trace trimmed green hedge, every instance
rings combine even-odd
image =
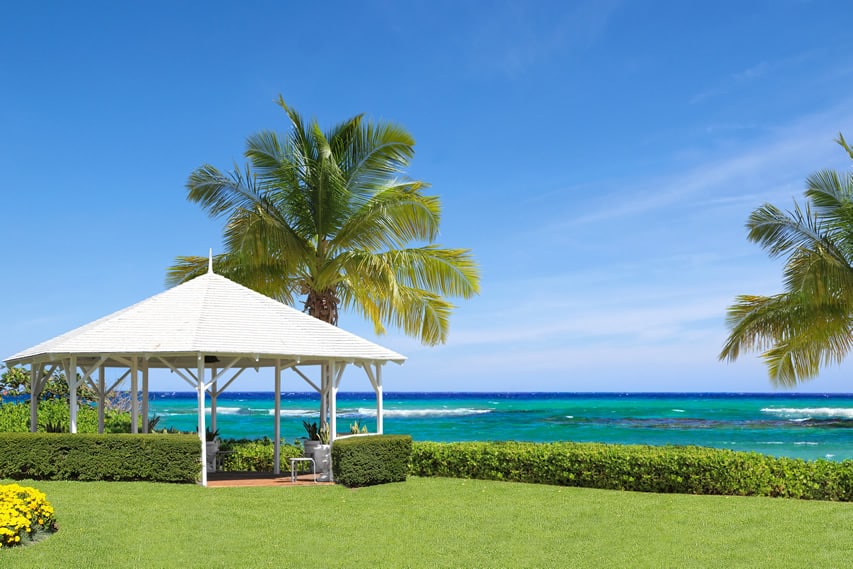
[[[407,435],[372,435],[343,438],[335,440],[331,449],[333,473],[335,481],[349,487],[365,486],[406,481],[412,449],[412,438]]]
[[[222,471],[253,472],[273,472],[274,456],[274,442],[268,438],[258,440],[243,439],[239,440],[230,439],[221,441],[220,451],[228,451],[223,460]],[[290,468],[289,457],[301,457],[303,453],[302,446],[282,444],[280,451],[280,472],[289,472]]]
[[[776,458],[767,455],[701,447],[635,446],[582,443],[541,443],[495,442],[446,443],[416,442],[413,449],[410,474],[421,476],[443,476],[661,493],[769,496],[820,500],[853,501],[853,460],[838,462]]]
[[[0,433],[0,479],[72,480],[145,481],[195,483],[200,477],[201,467],[199,438],[195,435],[119,434],[99,435],[93,434],[9,433]]]

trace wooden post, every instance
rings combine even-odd
[[[41,390],[41,386],[40,377],[44,367],[31,362],[30,377],[30,431],[33,433],[37,431],[38,411],[38,401]]]
[[[212,368],[212,378],[210,390],[211,402],[211,431],[214,432],[217,430],[217,381],[217,368]]]
[[[148,392],[149,388],[148,383],[149,377],[147,360],[143,358],[142,369],[142,433],[149,433],[149,401]]]
[[[106,388],[105,381],[105,370],[103,364],[99,367],[98,384],[98,433],[103,435],[105,424],[105,405],[106,401],[105,392]]]
[[[377,434],[384,434],[383,416],[384,412],[383,405],[383,401],[382,370],[381,364],[377,363],[375,365],[375,374],[376,386],[375,386],[377,401]]]
[[[329,410],[330,436],[329,443],[333,442],[336,437],[337,430],[336,427],[336,398],[337,394],[336,375],[336,362],[333,361],[329,363],[328,369],[330,393]]]
[[[280,423],[281,417],[281,362],[277,358],[275,366],[275,375],[274,386],[275,390],[274,407],[274,414],[275,418],[274,427],[274,475],[280,475],[280,457],[281,435]]]
[[[77,413],[78,409],[77,392],[78,385],[76,379],[76,356],[71,356],[66,362],[66,377],[69,388],[69,404],[70,426],[70,433],[77,434]]]
[[[206,431],[205,410],[204,406],[205,398],[204,373],[204,356],[199,353],[197,365],[197,386],[198,408],[198,433],[200,438],[202,471],[201,486],[207,486],[207,458]]]
[[[138,404],[138,361],[135,355],[131,360],[131,383],[130,387],[131,397],[131,434],[138,434],[138,421],[139,417]]]

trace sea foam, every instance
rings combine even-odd
[[[762,413],[773,414],[788,418],[818,417],[829,418],[836,418],[853,419],[853,408],[840,408],[820,407],[818,408],[761,408]]]

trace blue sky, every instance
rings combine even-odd
[[[763,202],[789,207],[801,196],[806,175],[823,167],[849,171],[850,161],[833,140],[841,130],[853,139],[853,35],[853,5],[826,1],[672,2],[595,0],[587,2],[324,2],[93,2],[17,3],[5,7],[0,27],[0,162],[2,195],[0,293],[0,358],[160,292],[173,257],[221,251],[221,226],[185,200],[187,175],[206,161],[226,170],[242,161],[243,140],[261,129],[285,130],[284,113],[272,102],[280,94],[304,115],[329,125],[359,113],[404,125],[418,141],[409,176],[430,182],[443,204],[441,245],[472,248],[482,270],[482,295],[460,302],[446,346],[429,349],[394,332],[377,339],[368,324],[344,314],[341,326],[408,355],[408,363],[385,371],[387,390],[698,391],[772,391],[765,369],[756,356],[722,364],[716,359],[726,334],[724,311],[738,293],[770,294],[781,290],[781,265],[745,239],[744,220]],[[827,370],[798,391],[850,392],[851,362]],[[266,389],[268,377],[239,379],[238,389]],[[366,379],[346,376],[343,389],[368,390]],[[174,378],[157,378],[154,389],[184,388]]]

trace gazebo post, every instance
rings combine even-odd
[[[278,476],[280,473],[280,460],[281,430],[280,426],[281,418],[281,361],[276,358],[275,368],[274,391],[275,389],[274,408],[275,421],[274,426],[274,475]]]
[[[66,362],[66,378],[69,389],[69,414],[70,422],[69,429],[70,433],[77,434],[77,412],[78,408],[77,393],[78,384],[76,380],[76,356],[71,356]]]
[[[328,364],[321,364],[320,403],[320,420],[319,425],[321,429],[327,423],[328,411]]]
[[[336,424],[336,415],[337,379],[337,373],[336,362],[333,360],[328,363],[329,389],[331,397],[329,399],[329,409],[330,435],[329,442],[331,443],[335,440],[337,431]]]
[[[40,376],[42,372],[42,366],[31,362],[30,377],[30,431],[34,433],[37,431],[38,414],[38,402],[41,390],[40,385]]]
[[[142,433],[149,433],[149,402],[148,398],[149,380],[149,371],[146,357],[143,358],[142,367]]]
[[[384,411],[383,406],[382,367],[377,362],[375,365],[375,372],[376,386],[375,384],[377,411],[377,434],[384,434],[383,417]]]
[[[105,380],[105,370],[103,364],[99,366],[98,383],[98,433],[103,435],[105,424],[105,404],[106,400],[105,393],[106,389]]]
[[[138,434],[138,362],[137,357],[131,357],[131,383],[130,387],[131,397],[131,434]]]
[[[201,486],[207,486],[207,464],[206,425],[204,409],[205,392],[204,377],[204,358],[203,354],[198,354],[197,371],[198,420],[198,433],[200,438],[202,471]]]
[[[217,368],[212,368],[212,378],[210,390],[211,404],[211,425],[210,427],[212,432],[216,432],[217,428],[217,378]]]

